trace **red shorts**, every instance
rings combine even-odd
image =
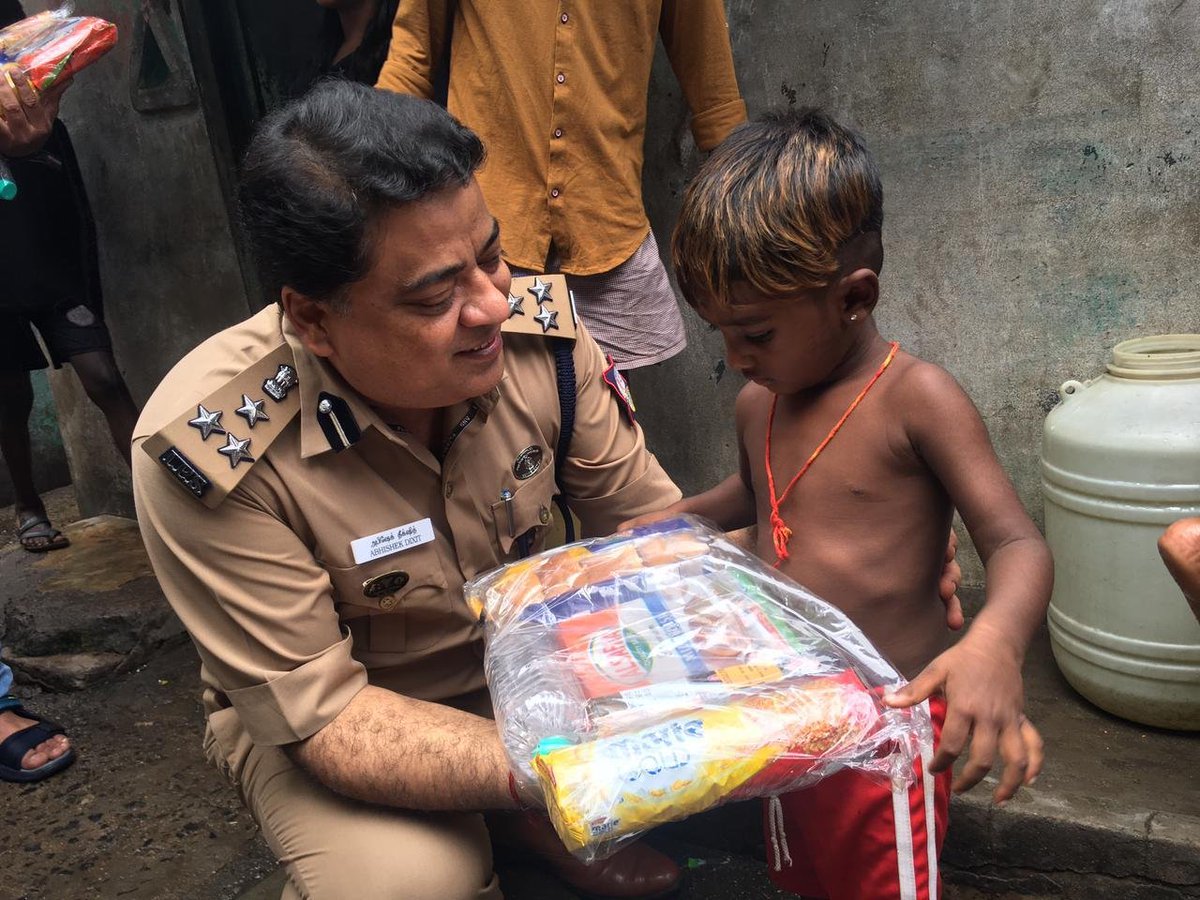
[[[780,797],[783,829],[776,828],[774,839],[780,843],[777,860],[771,830],[770,801],[764,801],[764,822],[768,854],[772,856],[770,876],[777,887],[809,897],[837,900],[935,900],[942,895],[937,863],[947,828],[952,774],[949,769],[934,776],[926,773],[923,761],[915,762],[916,781],[906,794],[894,797],[890,787],[854,770],[843,770],[806,789]],[[939,743],[946,707],[943,697],[929,698],[935,746]]]

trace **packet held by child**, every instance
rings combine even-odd
[[[911,779],[914,759],[932,734],[924,708],[893,710],[881,704],[881,695],[904,681],[843,614],[734,545],[700,519],[679,517],[607,538],[567,545],[503,567],[466,585],[466,600],[485,623],[485,667],[501,734],[516,777],[541,788],[551,818],[566,847],[586,862],[609,854],[643,830],[731,801],[785,793],[850,766],[902,784]]]

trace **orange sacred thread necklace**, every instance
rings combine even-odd
[[[900,346],[898,342],[891,342],[889,353],[866,385],[859,393],[827,435],[788,484],[782,494],[777,497],[774,478],[771,466],[771,438],[778,394],[772,397],[767,426],[765,452],[765,464],[771,509],[772,536],[777,559],[773,566],[777,568],[788,556],[787,545],[793,533],[779,513],[780,507],[791,491],[834,437],[867,394],[894,360]]]

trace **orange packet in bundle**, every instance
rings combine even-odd
[[[759,797],[778,789],[780,785],[794,784],[832,762],[844,759],[847,751],[862,746],[883,723],[883,706],[852,670],[846,670],[835,676],[817,678],[792,687],[784,686],[743,701],[750,707],[768,707],[787,722],[786,748],[738,791],[741,797]]]

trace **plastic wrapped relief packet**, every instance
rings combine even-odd
[[[730,801],[788,793],[849,766],[902,785],[912,779],[913,761],[933,733],[924,709],[891,710],[879,698],[903,680],[843,614],[731,543],[700,519],[680,517],[608,538],[572,544],[514,563],[466,585],[467,600],[485,622],[485,667],[502,737],[516,776],[541,788],[552,820],[566,847],[586,862],[609,854],[644,830]]]

